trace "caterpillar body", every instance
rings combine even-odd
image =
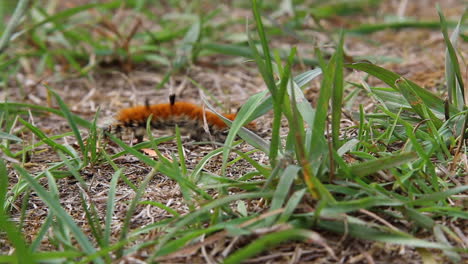
[[[162,130],[173,129],[176,125],[180,128],[182,133],[189,135],[191,139],[198,141],[208,141],[212,139],[219,142],[224,141],[228,133],[229,128],[220,117],[213,113],[204,109],[197,105],[186,102],[175,102],[175,97],[171,95],[169,103],[149,105],[149,104],[122,109],[116,116],[116,123],[109,128],[108,131],[120,137],[125,130],[131,130],[134,134],[138,142],[141,142],[146,132],[146,124],[149,117],[152,116],[150,123],[151,127],[155,129]],[[236,118],[236,114],[225,114],[223,116],[232,121]],[[255,131],[256,123],[252,122],[245,126]]]

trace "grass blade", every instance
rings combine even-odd
[[[302,240],[309,239],[315,242],[319,240],[319,236],[314,232],[308,230],[298,229],[290,229],[286,230],[264,235],[256,240],[245,247],[238,250],[225,259],[223,263],[226,264],[232,264],[241,263],[245,260],[256,255],[261,252],[281,243],[292,240]]]
[[[14,110],[18,112],[23,109],[26,109],[23,111],[28,112],[26,111],[30,109],[32,110],[36,110],[54,114],[60,116],[65,117],[63,112],[60,110],[43,106],[31,104],[22,103],[2,102],[4,103],[0,103],[0,109],[3,108],[8,108],[10,111],[14,109]],[[92,124],[88,121],[76,115],[72,114],[71,114],[74,121],[75,122],[79,125],[86,128],[90,128]]]
[[[370,63],[364,62],[358,62],[360,63],[346,64],[345,63],[345,67],[362,71],[366,72],[371,75],[381,80],[394,89],[398,91],[398,89],[396,86],[396,81],[402,77],[395,73]],[[410,85],[412,89],[421,99],[432,111],[436,111],[435,113],[438,117],[443,118],[445,110],[444,107],[444,101],[436,95],[412,82],[408,80],[408,85]],[[452,106],[450,107],[450,111],[453,115],[459,111]]]
[[[340,138],[341,115],[342,113],[343,91],[343,47],[344,35],[343,30],[340,34],[340,37],[337,48],[335,52],[336,60],[333,79],[333,88],[331,100],[332,107],[331,112],[332,141],[334,149],[337,150],[341,145],[339,138]]]
[[[446,48],[445,68],[449,102],[455,105],[460,111],[465,106],[465,102],[463,78],[461,74],[460,67],[456,53],[455,49],[457,42],[458,35],[460,31],[460,26],[463,19],[463,16],[462,16],[450,38],[447,31],[447,23],[439,5],[437,9],[440,19],[440,24],[442,32],[444,37]]]
[[[255,55],[251,48],[247,46],[231,44],[211,43],[203,43],[199,45],[202,50],[206,50],[225,55],[229,55],[237,57],[242,57],[250,59],[255,59]],[[316,60],[309,58],[303,58],[299,59],[294,57],[294,62],[295,64],[299,63],[303,63],[308,66],[317,66],[318,64]],[[284,54],[281,54],[280,57],[282,59],[287,59],[287,52],[284,52]],[[262,59],[266,58],[261,54]]]
[[[55,216],[61,220],[70,230],[74,234],[76,239],[78,243],[86,254],[92,254],[96,251],[92,244],[74,221],[72,217],[61,207],[60,203],[31,176],[26,170],[19,166],[13,165],[15,169],[28,183],[31,187],[38,195],[48,206],[53,212]],[[97,259],[96,262],[103,263],[101,259]]]
[[[10,134],[0,131],[0,139],[4,139],[9,140],[11,141],[22,142],[22,139]]]
[[[13,32],[20,22],[21,19],[26,12],[29,5],[30,0],[20,0],[18,2],[14,12],[4,31],[3,30],[2,35],[0,39],[0,55],[4,52],[8,45],[11,39],[10,39]]]
[[[48,137],[39,129],[21,118],[17,119],[32,132],[41,140],[55,150],[59,150],[65,153],[71,157],[75,157],[74,153],[73,153],[67,148],[63,145],[59,144],[52,140]]]
[[[399,21],[388,23],[366,24],[362,24],[356,27],[346,30],[346,32],[360,34],[371,34],[371,33],[388,29],[393,29],[395,30],[407,28],[418,28],[435,29],[440,28],[440,21],[407,21]],[[448,26],[452,27],[456,27],[456,22],[447,22]]]
[[[446,190],[446,191],[441,192],[437,192],[429,194],[422,195],[415,200],[413,201],[408,201],[407,204],[410,205],[416,206],[417,205],[423,205],[427,203],[429,204],[436,201],[441,201],[451,196],[459,193],[466,192],[468,189],[468,185],[463,185],[465,186],[461,186]]]
[[[260,93],[250,97],[249,99],[242,107],[239,111],[234,121],[232,122],[230,130],[225,142],[225,147],[223,151],[223,160],[222,171],[224,172],[225,170],[230,151],[238,131],[239,131],[248,120],[253,113],[256,108],[261,102],[265,93]]]
[[[22,232],[8,219],[8,213],[6,207],[8,187],[8,172],[5,164],[3,160],[4,159],[0,159],[0,230],[6,233],[6,236],[12,245],[15,249],[14,255],[12,257],[16,263],[33,263],[30,252],[27,246],[26,242],[22,236]]]
[[[82,153],[85,153],[85,148],[81,135],[80,131],[78,129],[77,125],[74,120],[70,111],[65,103],[56,92],[49,88],[48,87],[49,92],[51,92],[55,98],[59,106],[62,111],[64,116],[67,120],[78,142],[80,149]],[[87,164],[86,160],[88,159],[87,154],[83,157],[85,160],[84,164]]]
[[[427,108],[422,99],[417,93],[406,79],[401,78],[396,81],[395,85],[405,98],[408,102],[412,109],[423,119],[429,119],[436,127],[438,130],[442,125],[442,121],[436,117],[434,113],[428,108]],[[427,111],[427,115],[424,113]]]
[[[282,207],[286,200],[287,196],[289,193],[292,185],[297,176],[299,171],[301,168],[298,166],[293,165],[289,165],[283,172],[280,176],[279,182],[276,189],[272,199],[270,208],[269,209],[270,212],[274,211]],[[266,225],[269,226],[273,224],[273,222],[276,218],[276,216],[272,216],[271,218],[268,218]]]
[[[277,88],[274,83],[272,62],[268,42],[263,25],[259,8],[259,5],[256,0],[252,0],[252,9],[257,28],[257,32],[259,37],[263,52],[265,69],[266,76],[263,76],[272,95],[274,99],[277,92]],[[260,57],[256,59],[261,59]]]
[[[204,205],[197,210],[185,216],[176,223],[174,225],[172,229],[168,230],[167,234],[159,240],[158,246],[159,250],[155,251],[155,253],[151,259],[158,256],[162,256],[171,253],[164,250],[164,245],[174,236],[176,232],[180,230],[202,215],[209,212],[213,209],[239,200],[246,199],[260,198],[261,197],[266,198],[270,198],[273,193],[271,192],[252,192],[248,193],[244,193],[232,195],[225,196],[212,201]]]
[[[155,167],[149,172],[141,183],[138,189],[127,210],[126,214],[121,230],[119,242],[122,242],[126,240],[128,235],[128,231],[130,227],[130,222],[133,215],[135,211],[136,207],[140,201],[141,197],[142,197],[149,182],[154,176],[158,171],[159,165],[161,163],[157,163]],[[118,258],[122,257],[123,253],[123,249],[121,249],[116,253]]]
[[[350,171],[351,170],[352,174],[358,177],[364,177],[371,174],[381,170],[392,168],[396,167],[402,164],[404,164],[410,161],[418,158],[417,154],[413,152],[406,152],[408,153],[403,153],[395,155],[374,160],[361,163],[357,165],[349,166]]]
[[[20,36],[25,33],[33,30],[41,26],[50,22],[57,22],[61,20],[63,20],[72,16],[80,13],[86,10],[98,7],[103,7],[108,9],[117,7],[122,3],[119,1],[111,1],[113,2],[101,3],[94,3],[82,5],[77,7],[71,8],[66,9],[51,16],[49,16],[45,19],[37,23],[30,27],[29,27],[14,35],[12,39],[14,39]]]
[[[405,234],[400,232],[396,232],[392,233],[381,231],[370,227],[363,224],[359,224],[347,222],[329,221],[320,220],[318,224],[319,227],[324,229],[329,230],[334,232],[345,233],[354,237],[369,240],[379,241],[383,242],[409,246],[412,247],[433,248],[442,249],[449,249],[449,247],[445,245],[438,243],[430,242],[410,236],[409,234]]]
[[[110,183],[108,195],[107,199],[106,210],[105,225],[103,237],[103,242],[104,246],[109,246],[111,235],[111,229],[112,219],[114,211],[115,205],[115,197],[117,186],[117,184],[122,173],[122,169],[116,171],[113,175]]]

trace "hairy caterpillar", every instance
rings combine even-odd
[[[141,142],[146,132],[146,124],[148,117],[152,116],[150,123],[152,128],[161,130],[172,129],[177,125],[183,133],[187,134],[193,139],[197,141],[209,141],[211,138],[217,141],[224,141],[227,135],[229,128],[220,117],[213,113],[204,109],[197,105],[186,102],[175,102],[175,95],[170,95],[170,103],[149,105],[149,104],[122,109],[116,116],[116,123],[109,128],[108,132],[114,133],[119,137],[124,130],[132,130],[138,142]],[[236,114],[225,114],[223,116],[232,121],[236,118]],[[252,122],[245,127],[255,130],[256,124]]]

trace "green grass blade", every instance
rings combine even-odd
[[[362,24],[353,28],[345,30],[346,32],[359,34],[370,34],[378,31],[382,31],[388,29],[393,29],[395,30],[407,28],[419,28],[432,29],[436,29],[440,28],[440,21],[395,21],[397,22],[384,23],[366,24]],[[456,22],[448,22],[448,26],[452,27],[456,27]]]
[[[241,263],[249,258],[254,256],[266,250],[286,241],[297,240],[301,241],[306,239],[310,239],[314,242],[317,238],[317,234],[313,232],[308,230],[298,229],[290,229],[286,230],[268,234],[262,236],[258,239],[252,242],[248,245],[238,250],[226,258],[223,263],[226,264],[234,264]]]
[[[412,109],[423,119],[429,119],[436,127],[438,129],[441,127],[443,122],[438,118],[435,115],[429,108],[425,107],[424,101],[414,89],[414,88],[405,78],[401,78],[396,81],[395,85],[408,102]],[[427,111],[428,115],[425,114],[425,110]]]
[[[2,102],[4,103],[0,103],[0,109],[5,108],[9,108],[11,112],[14,108],[15,112],[20,112],[23,108],[25,113],[30,109],[34,111],[34,110],[52,113],[59,116],[65,117],[63,112],[60,110],[44,106],[31,104],[22,103]],[[79,125],[86,128],[90,128],[92,124],[88,121],[76,115],[72,114],[72,117],[74,121],[75,122]]]
[[[233,121],[229,120],[219,113],[216,110],[203,96],[202,100],[209,110],[215,114],[223,120],[226,124],[231,125],[231,130],[236,131],[231,133],[237,134],[247,142],[253,146],[261,150],[267,154],[269,150],[269,142],[268,142],[259,136],[245,128],[240,125],[235,126],[241,126],[237,129],[233,128]],[[237,122],[245,124],[252,121],[252,116],[255,111],[260,103],[257,101],[261,101],[263,97],[267,94],[267,91],[263,91],[250,97],[248,101],[243,105],[241,109],[237,115],[236,120],[243,120]]]
[[[317,19],[322,19],[339,16],[350,16],[357,13],[365,13],[368,8],[373,8],[378,6],[383,0],[354,0],[352,1],[320,1],[314,4],[309,10],[310,14]]]
[[[20,32],[14,36],[16,38],[25,33],[33,30],[41,26],[50,22],[57,22],[65,19],[90,9],[100,7],[107,8],[109,9],[118,7],[121,3],[121,1],[111,1],[113,2],[101,3],[95,3],[82,5],[77,7],[71,8],[66,9],[51,16],[49,16],[45,19],[31,26]]]
[[[29,187],[28,182],[23,179],[22,178],[19,182],[14,185],[11,189],[12,196],[8,198],[5,204],[4,208],[8,208],[19,196],[20,195]],[[36,180],[43,178],[48,173],[53,170],[55,170],[65,166],[65,162],[59,162],[52,165],[52,166],[37,174],[34,178]]]
[[[11,141],[22,142],[22,139],[10,134],[0,131],[0,140],[3,139],[9,140]]]
[[[80,131],[79,131],[76,123],[75,122],[69,109],[65,103],[60,97],[57,93],[49,88],[48,91],[52,93],[56,100],[60,108],[68,122],[78,142],[78,144],[82,153],[85,153],[85,148],[81,135]],[[87,156],[82,157],[86,160],[87,160]]]
[[[180,69],[186,66],[188,62],[194,59],[194,55],[195,45],[200,41],[201,35],[202,26],[200,18],[197,17],[195,21],[187,32],[185,36],[177,50],[177,56],[174,62],[174,70],[178,71]]]
[[[30,0],[19,0],[21,1],[17,1],[17,5],[11,18],[8,22],[7,26],[6,27],[3,31],[1,35],[2,35],[0,39],[0,54],[2,54],[8,46],[10,42],[11,36],[18,25],[23,16],[26,12],[28,8]],[[2,16],[2,21],[6,21],[3,18]],[[6,3],[1,3],[4,4]]]
[[[337,62],[338,58],[338,53],[336,52],[332,57],[326,67],[324,65],[321,67],[323,72],[323,79],[321,85],[319,96],[317,102],[315,114],[312,125],[312,132],[310,136],[309,144],[307,147],[307,155],[312,162],[317,161],[321,155],[328,151],[328,147],[326,143],[324,138],[326,121],[328,117],[329,101],[332,96],[333,88],[333,84],[335,77],[335,71],[339,62]]]
[[[83,252],[75,251],[50,251],[48,252],[41,252],[35,253],[30,257],[34,260],[40,263],[63,263],[65,259],[73,260],[74,259],[84,256]]]
[[[316,68],[302,73],[294,77],[294,82],[301,88],[322,74],[322,69],[320,68]]]
[[[280,132],[281,120],[283,109],[283,103],[287,102],[287,98],[285,98],[286,93],[288,84],[291,77],[291,67],[292,61],[295,56],[296,52],[296,48],[293,48],[284,69],[280,74],[281,75],[278,94],[276,98],[275,102],[273,102],[274,113],[272,128],[272,132],[270,148],[269,153],[269,159],[272,167],[276,167],[277,157],[282,148],[281,145]],[[277,66],[280,67],[281,63],[278,58]]]
[[[250,59],[255,59],[255,55],[251,48],[247,46],[232,44],[210,43],[203,43],[199,45],[201,49],[225,55],[229,55],[237,57],[242,57]],[[318,64],[316,60],[309,58],[303,58],[299,59],[294,57],[294,62],[295,64],[299,63],[303,63],[308,66],[317,66]],[[280,59],[287,59],[287,52],[283,52],[286,54],[280,54]],[[265,58],[262,53],[260,58],[264,59]]]
[[[26,170],[19,166],[13,165],[15,169],[28,183],[31,187],[38,195],[48,206],[52,211],[57,218],[66,225],[75,236],[78,243],[81,247],[84,252],[88,254],[92,254],[96,251],[94,247],[87,237],[78,226],[74,221],[72,217],[61,207],[60,203],[31,176]],[[102,263],[102,259],[97,259],[96,262]]]
[[[396,112],[400,111],[402,108],[405,109],[410,109],[411,107],[408,102],[402,94],[398,91],[391,88],[372,87],[370,88],[371,92],[371,95],[377,97],[377,100],[391,111]]]
[[[50,228],[53,222],[53,214],[48,214],[41,227],[37,233],[36,236],[32,242],[31,241],[30,251],[33,252],[37,251],[37,250],[41,244],[42,240],[44,239]]]
[[[39,129],[21,118],[17,119],[26,127],[37,136],[45,143],[51,147],[55,150],[59,150],[65,153],[71,157],[75,157],[74,153],[73,153],[67,148],[63,145],[59,144],[52,140],[48,137]]]
[[[347,201],[342,201],[329,205],[325,205],[321,213],[328,216],[331,215],[339,215],[345,213],[356,211],[363,209],[382,206],[402,206],[404,203],[395,199],[388,198],[383,196],[373,196],[365,198]]]
[[[160,166],[158,162],[154,168],[146,175],[144,179],[141,183],[138,189],[127,210],[125,218],[121,229],[119,242],[125,241],[127,239],[128,235],[128,231],[130,228],[130,222],[133,215],[135,211],[136,207],[140,201],[141,197],[143,196],[147,186],[149,182],[154,176],[158,171],[159,166]],[[121,249],[116,253],[119,258],[123,256],[123,249]]]
[[[178,212],[171,208],[159,202],[153,201],[142,201],[138,203],[142,205],[151,205],[157,207],[166,211],[171,214],[175,217],[180,217],[180,215]]]
[[[159,240],[158,246],[159,250],[155,251],[155,253],[151,259],[158,256],[162,256],[171,253],[163,250],[164,248],[163,246],[179,231],[198,218],[202,215],[210,212],[214,209],[233,202],[244,199],[251,199],[258,198],[262,197],[266,199],[271,197],[273,193],[271,192],[253,192],[249,193],[244,193],[225,196],[212,201],[204,205],[197,210],[185,216],[176,223],[174,225],[172,229],[168,230],[167,234]]]
[[[455,49],[457,42],[458,35],[460,31],[460,27],[463,17],[462,16],[450,38],[447,31],[447,23],[443,14],[439,6],[437,6],[437,10],[440,18],[440,23],[441,29],[443,34],[446,47],[445,69],[447,85],[449,100],[456,107],[461,110],[465,105],[464,89],[463,78],[461,74],[460,67],[456,53]]]
[[[278,220],[278,223],[283,223],[287,222],[294,212],[301,201],[303,197],[307,190],[308,189],[304,188],[293,193],[284,207],[284,211],[283,212],[280,216]]]
[[[257,28],[257,32],[259,37],[263,52],[264,58],[265,71],[267,75],[263,77],[269,88],[274,99],[277,92],[277,88],[274,83],[273,74],[273,69],[271,56],[270,54],[268,42],[263,25],[259,8],[259,5],[256,0],[252,0],[252,9]]]
[[[223,152],[223,148],[219,148],[212,151],[203,157],[198,163],[193,170],[190,176],[189,177],[190,181],[197,183],[199,179],[199,176],[204,167],[210,159],[217,155],[218,155]]]
[[[242,106],[237,115],[234,121],[232,122],[230,130],[225,142],[225,147],[223,151],[223,160],[222,171],[224,172],[225,170],[230,151],[236,136],[238,132],[248,120],[253,113],[256,108],[261,102],[264,96],[264,93],[260,93],[250,97],[246,103]],[[241,135],[242,138],[242,134]]]
[[[332,108],[331,111],[332,142],[335,149],[337,149],[341,146],[340,139],[341,116],[342,112],[343,92],[343,58],[344,54],[343,49],[344,34],[342,30],[340,35],[340,39],[334,56],[336,61],[334,72],[333,85],[333,89],[331,99]]]
[[[401,78],[401,76],[395,73],[370,63],[364,62],[358,62],[360,63],[346,64],[345,63],[345,67],[362,71],[366,72],[371,75],[376,77],[394,89],[398,91],[398,89],[395,84],[397,80]],[[436,111],[435,114],[441,118],[444,116],[445,109],[444,108],[444,101],[436,95],[412,82],[409,79],[408,82],[412,89],[432,111]],[[451,113],[455,114],[458,110],[451,105],[450,110]]]
[[[8,186],[9,188],[8,172],[5,163],[4,159],[0,159],[0,213],[5,213],[6,209],[7,208],[3,206],[6,204],[7,198]]]
[[[277,88],[274,80],[272,63],[267,40],[266,41],[266,36],[264,31],[262,22],[261,17],[259,13],[257,2],[255,0],[251,2],[253,7],[252,7],[256,23],[258,33],[262,44],[263,52],[267,51],[267,56],[263,57],[259,52],[254,42],[251,38],[250,34],[248,34],[249,39],[249,45],[253,53],[255,61],[260,72],[265,82],[265,83],[273,98],[275,98],[277,92]]]
[[[97,149],[98,145],[98,141],[100,138],[101,133],[100,131],[98,132],[97,126],[97,122],[100,110],[99,107],[95,115],[93,120],[89,129],[89,133],[88,137],[86,141],[85,150],[82,154],[84,156],[89,156],[91,164],[97,163],[96,162],[98,158],[98,151]]]
[[[8,172],[5,164],[3,160],[4,159],[0,159],[0,229],[5,233],[8,240],[15,249],[14,255],[13,256],[16,263],[34,263],[31,258],[31,255],[25,240],[22,236],[22,232],[8,218],[9,215],[6,209],[7,196],[8,188]]]
[[[164,137],[161,137],[153,140],[152,138],[151,142],[142,142],[132,146],[133,149],[136,150],[140,150],[145,148],[149,148],[153,146],[153,144],[158,145],[162,143],[167,142],[175,138],[173,137],[175,136],[168,136]],[[125,150],[122,151],[117,153],[111,156],[110,155],[110,159],[115,159],[124,155],[127,154],[127,151]]]
[[[371,174],[381,170],[392,168],[396,167],[400,165],[419,158],[417,154],[413,152],[406,152],[408,153],[403,153],[386,157],[381,158],[374,160],[365,162],[355,165],[349,167],[352,174],[358,177],[364,177]]]
[[[210,200],[213,198],[204,191],[199,188],[185,177],[181,177],[181,175],[167,164],[160,163],[158,170],[160,172],[172,179],[176,181],[180,184],[187,186],[195,192],[200,195],[205,199]],[[130,154],[135,156],[141,161],[152,167],[156,167],[157,162],[133,148],[124,143],[124,142],[113,135],[109,134],[109,138],[116,143],[126,151]]]
[[[431,248],[444,249],[448,249],[448,247],[439,243],[429,242],[421,239],[415,238],[410,235],[399,232],[394,232],[392,233],[378,230],[367,225],[347,222],[331,221],[326,221],[322,220],[318,223],[318,227],[335,232],[341,233],[345,233],[351,236],[362,239],[369,240],[377,241],[402,245],[413,247]]]
[[[407,204],[416,206],[417,205],[423,205],[427,203],[430,204],[433,202],[437,201],[441,201],[451,196],[459,193],[466,192],[468,189],[468,185],[464,185],[464,186],[455,187],[442,192],[436,192],[429,194],[422,195],[415,200],[413,201],[408,201]]]
[[[303,92],[297,84],[293,81],[288,84],[290,86],[288,90],[289,95],[292,99],[294,95],[294,100],[298,111],[302,117],[309,127],[312,127],[315,119],[316,110],[312,108],[311,104],[310,103],[305,96]]]
[[[316,68],[316,69],[305,72],[294,77],[294,81],[298,87],[303,87],[311,81],[320,76],[322,72],[321,68]],[[255,111],[252,116],[252,120],[264,115],[273,108],[273,98],[270,96],[268,96]],[[296,100],[299,106],[299,111],[305,116],[301,110],[302,102],[303,100],[298,97]],[[311,111],[306,111],[311,113],[315,112],[310,105],[310,103],[306,104],[304,103],[304,109],[311,109]],[[296,96],[302,95],[303,99],[307,101],[303,95],[303,93],[298,91],[301,89],[295,89]],[[306,121],[313,122],[313,118],[309,118],[310,120],[304,118]]]
[[[204,228],[200,230],[196,229],[197,230],[189,230],[185,232],[184,231],[184,235],[176,240],[173,240],[167,243],[161,251],[164,252],[173,252],[181,248],[191,241],[203,235],[207,236],[212,233],[218,231],[222,229],[222,227],[214,226],[212,227]]]
[[[175,127],[176,137],[177,149],[179,160],[179,164],[181,168],[181,172],[183,175],[187,175],[187,170],[185,156],[184,150],[182,145],[182,141],[179,127],[177,126]]]
[[[115,198],[117,186],[118,181],[122,174],[122,169],[118,169],[113,175],[111,179],[107,200],[106,206],[105,227],[104,226],[103,242],[104,246],[109,246],[110,241],[111,237],[111,227],[115,205]]]
[[[403,207],[403,211],[408,218],[409,219],[418,226],[429,230],[433,228],[436,224],[435,221],[428,216],[425,215],[412,208],[408,207]]]
[[[270,212],[281,208],[286,201],[287,196],[289,193],[292,185],[297,176],[298,173],[301,168],[297,166],[293,165],[289,165],[283,172],[280,176],[279,182],[277,186],[271,202],[271,205],[269,209]],[[273,224],[273,222],[277,217],[273,216],[267,220],[266,225],[269,226]]]

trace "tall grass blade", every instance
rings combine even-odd
[[[264,59],[261,56],[256,50],[255,46],[254,46],[252,41],[249,36],[249,43],[251,47],[254,52],[256,62],[263,61],[263,71],[261,71],[264,80],[274,99],[277,93],[277,88],[274,81],[272,61],[271,58],[268,42],[263,25],[260,12],[260,6],[256,0],[252,0],[252,9],[254,17],[256,23],[257,31],[263,51]]]
[[[451,37],[448,36],[447,27],[447,23],[439,5],[437,9],[440,19],[440,24],[441,28],[444,38],[446,47],[445,68],[446,77],[449,100],[449,102],[453,104],[460,110],[465,106],[465,102],[464,87],[463,78],[461,74],[460,67],[455,49],[457,45],[457,41],[463,16],[462,16],[454,30]]]
[[[340,34],[340,38],[334,55],[336,62],[334,72],[332,97],[331,100],[332,107],[331,111],[332,143],[335,150],[337,150],[341,145],[340,138],[341,116],[342,112],[343,92],[343,47],[344,35],[343,30]]]
[[[49,88],[48,87],[49,92],[51,92],[55,98],[58,104],[69,124],[78,142],[78,144],[82,153],[85,153],[85,148],[81,135],[80,131],[78,129],[77,125],[74,120],[70,111],[65,103],[56,92]],[[86,161],[88,157],[84,155],[83,159]],[[84,162],[85,164],[88,162]]]
[[[114,210],[115,206],[115,198],[117,186],[117,184],[122,173],[122,169],[118,169],[113,175],[111,179],[107,200],[106,207],[105,225],[104,229],[103,238],[103,242],[104,246],[109,246],[110,241],[111,237],[111,228],[113,217]]]

